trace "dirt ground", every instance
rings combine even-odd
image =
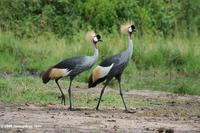
[[[108,109],[104,108],[99,111],[97,111],[91,108],[77,108],[70,112],[65,106],[59,104],[42,106],[30,104],[21,105],[19,106],[7,104],[0,102],[0,133],[10,132],[25,133],[27,132],[32,133],[40,132],[44,133],[65,132],[118,132],[151,133],[174,133],[200,133],[200,96],[182,96],[174,94],[162,92],[142,91],[130,91],[125,93],[125,97],[135,97],[147,100],[151,103],[154,103],[154,101],[160,101],[156,103],[158,107],[154,109],[154,106],[146,107],[141,106],[136,108],[132,108],[132,113],[126,113],[121,109]]]

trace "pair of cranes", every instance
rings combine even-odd
[[[94,87],[98,84],[105,81],[105,84],[101,91],[97,106],[96,107],[96,111],[97,109],[98,111],[101,100],[103,94],[106,87],[110,81],[114,78],[116,78],[118,82],[119,86],[120,93],[125,109],[125,111],[128,111],[126,104],[124,100],[122,91],[121,86],[121,76],[124,70],[127,66],[130,59],[132,55],[133,49],[133,43],[131,37],[132,33],[136,31],[136,29],[134,25],[130,24],[126,24],[121,26],[121,32],[129,34],[128,35],[128,46],[127,50],[113,56],[109,57],[104,60],[93,70],[91,76],[90,74],[88,86],[89,88]],[[71,94],[71,87],[73,79],[80,73],[89,69],[95,64],[99,55],[99,52],[97,48],[97,43],[101,41],[101,36],[97,34],[97,35],[93,32],[89,32],[86,36],[87,40],[92,42],[93,47],[94,51],[94,55],[92,56],[84,56],[74,57],[67,59],[66,59],[55,65],[51,67],[44,73],[42,77],[43,83],[48,83],[50,79],[51,80],[55,80],[56,83],[61,93],[61,103],[65,103],[65,96],[60,86],[58,81],[63,77],[64,77],[68,76],[70,80],[68,91],[69,97],[69,107],[70,111],[72,109]]]

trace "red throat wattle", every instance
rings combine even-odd
[[[93,43],[94,48],[96,49],[97,48],[96,43]]]

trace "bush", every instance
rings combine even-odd
[[[120,24],[128,20],[133,20],[139,32],[138,35],[150,34],[164,36],[164,37],[177,35],[189,36],[194,35],[190,33],[200,33],[200,1],[196,0],[186,0],[182,1],[176,0],[153,0],[149,1],[145,0],[121,0],[123,1],[115,0],[86,0],[88,1],[80,0],[0,0],[0,7],[1,11],[0,16],[0,29],[4,31],[12,31],[18,36],[23,37],[27,37],[36,36],[44,32],[50,31],[60,36],[65,36],[69,37],[75,33],[81,30],[90,28],[98,30],[111,32],[114,30],[119,29]]]

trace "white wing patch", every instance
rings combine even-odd
[[[66,68],[67,69],[61,69],[62,73],[63,71],[63,76],[66,76],[72,71],[70,70]]]
[[[105,77],[109,72],[113,66],[113,64],[112,64],[108,67],[106,67],[98,66],[100,71],[100,78]]]
[[[93,82],[94,82],[99,79],[105,77],[110,71],[113,66],[113,64],[109,65],[111,66],[106,67],[98,66],[93,70],[92,77]]]

